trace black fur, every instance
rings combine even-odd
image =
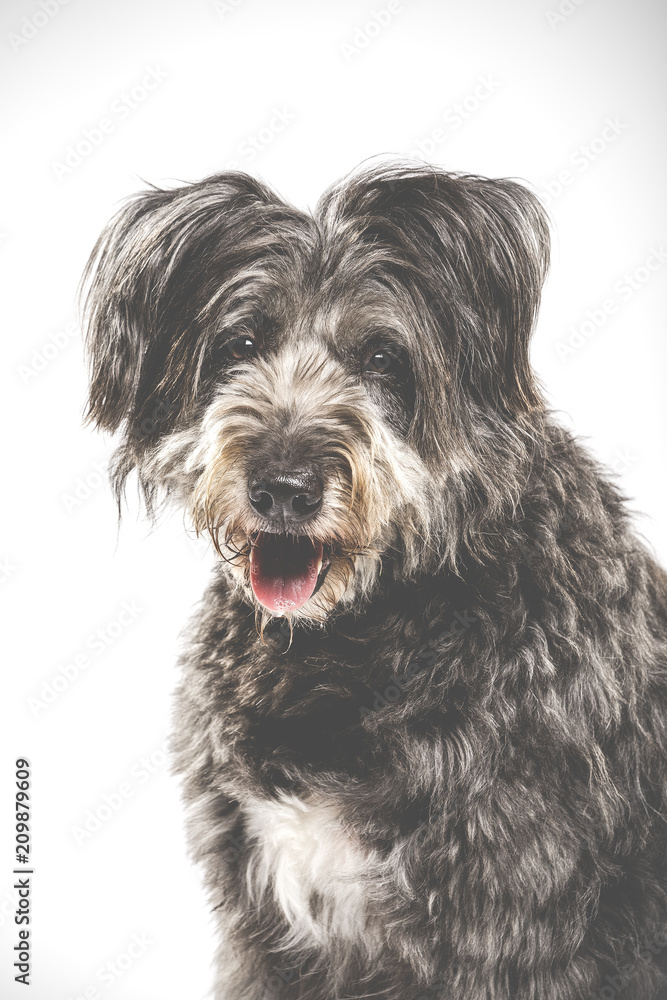
[[[214,535],[223,559],[189,631],[175,718],[174,753],[191,813],[190,834],[222,931],[216,996],[222,1000],[345,1000],[376,997],[394,1000],[656,1000],[667,991],[667,578],[632,532],[615,484],[546,411],[528,360],[528,343],[548,262],[548,229],[540,203],[519,184],[400,165],[368,169],[331,189],[311,217],[294,209],[245,174],[224,174],[172,191],[150,191],[122,210],[101,238],[88,269],[88,340],[92,369],[89,415],[102,428],[123,431],[114,474],[119,491],[135,466],[150,504],[161,493],[181,502]],[[327,890],[310,892],[310,914],[322,936],[290,943],[289,916],[270,886],[258,895],[251,884],[261,845],[249,826],[248,802],[305,801],[335,811],[346,837],[369,859],[361,893],[367,938],[342,935],[327,916]],[[335,503],[304,530],[330,545],[333,565],[310,611],[281,619],[258,608],[249,585],[248,552],[261,528],[242,491],[258,464],[295,458],[317,469]],[[388,377],[367,372],[368,356],[384,346],[401,358]],[[234,361],[228,343],[244,334],[254,342],[252,357]]]

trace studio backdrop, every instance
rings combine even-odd
[[[537,194],[550,213],[554,253],[532,346],[532,361],[550,405],[612,471],[636,514],[637,529],[664,564],[667,560],[666,360],[667,206],[665,195],[666,9],[654,0],[473,0],[467,3],[409,0],[313,2],[256,0],[8,0],[0,11],[4,105],[3,203],[0,224],[4,361],[1,373],[3,479],[0,539],[0,608],[3,642],[0,813],[0,995],[46,1000],[199,1000],[211,986],[214,933],[198,870],[188,860],[178,782],[171,774],[167,749],[180,632],[202,592],[217,555],[177,513],[150,527],[131,478],[120,524],[106,474],[114,440],[83,425],[87,377],[76,297],[79,279],[98,235],[125,198],[153,184],[169,187],[229,169],[248,171],[301,209],[312,209],[327,186],[371,157],[396,156],[437,164],[444,169],[519,180]],[[27,940],[29,976],[19,980]]]

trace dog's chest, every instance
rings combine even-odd
[[[287,944],[322,945],[335,938],[369,945],[369,919],[367,886],[377,859],[356,840],[346,826],[337,806],[320,799],[310,798],[305,801],[293,795],[284,795],[279,799],[251,799],[244,806],[247,833],[254,845],[248,871],[248,885],[256,902],[270,893],[290,927]]]

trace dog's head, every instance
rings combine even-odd
[[[528,361],[528,345],[548,260],[548,230],[543,210],[533,195],[512,181],[451,174],[429,167],[385,166],[360,172],[326,192],[312,215],[297,211],[259,182],[242,173],[224,173],[176,190],[149,190],[123,208],[102,234],[86,270],[86,327],[91,370],[89,416],[100,428],[124,434],[114,465],[118,492],[135,467],[149,505],[162,493],[184,503],[197,527],[208,529],[230,575],[251,601],[268,613],[318,620],[372,591],[383,561],[405,574],[435,568],[454,556],[461,504],[487,501],[494,488],[482,474],[485,453],[497,456],[543,406]]]

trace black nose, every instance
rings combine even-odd
[[[322,506],[323,485],[321,479],[311,470],[293,470],[251,475],[249,483],[249,500],[254,510],[265,519],[285,528],[306,521],[314,516]]]

